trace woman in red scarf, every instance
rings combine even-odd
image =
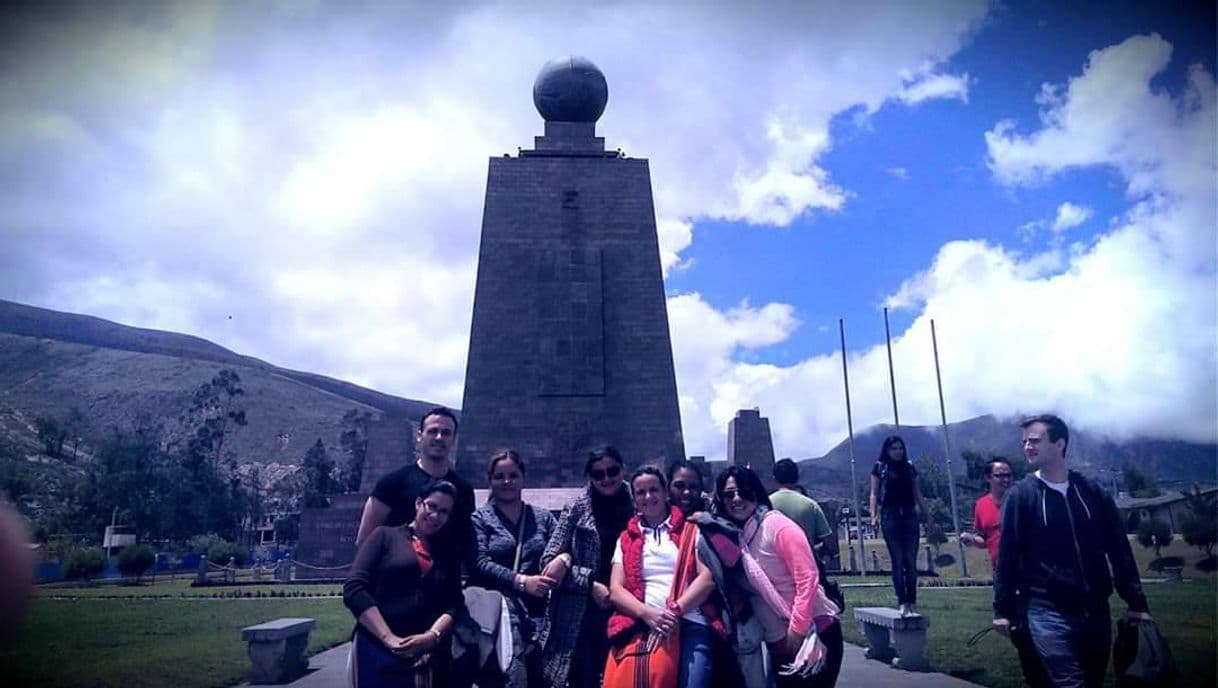
[[[705,603],[714,586],[710,571],[695,553],[696,528],[687,524],[681,510],[669,505],[669,491],[661,470],[647,465],[634,473],[629,482],[637,514],[631,518],[618,540],[612,561],[610,593],[616,611],[609,621],[610,654],[605,681],[606,688],[621,688],[644,685],[659,688],[705,688],[710,682],[712,626],[720,634],[724,630],[715,610]],[[634,654],[632,668],[625,669],[625,654]]]

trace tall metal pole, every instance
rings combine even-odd
[[[941,414],[942,432],[946,461],[953,527],[957,535],[957,542],[961,566],[961,571],[964,578],[969,576],[963,541],[959,538],[960,532],[954,477],[952,470],[952,452],[951,452],[940,371],[939,358],[937,347],[937,339],[934,320],[931,320],[932,345]]]
[[[888,316],[888,309],[886,306],[883,311],[884,318],[887,352],[890,381],[895,428],[899,433],[900,427],[899,416],[898,414],[893,361]]]
[[[852,502],[855,518],[857,538],[857,548],[860,571],[866,571],[866,553],[864,544],[861,512],[859,506],[856,475],[854,443],[852,424],[852,414],[850,400],[848,374],[844,333],[844,320],[839,317],[839,333],[840,337],[848,432],[848,443],[850,459],[851,487]],[[847,536],[849,526],[847,522]]]

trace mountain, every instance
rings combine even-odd
[[[389,395],[325,376],[282,368],[252,357],[240,355],[201,338],[167,332],[131,327],[89,316],[64,313],[0,300],[0,430],[11,436],[25,434],[25,445],[38,417],[65,419],[78,412],[79,435],[87,439],[99,437],[111,427],[127,428],[139,418],[169,424],[190,405],[193,391],[225,367],[239,374],[245,394],[240,398],[250,424],[232,433],[232,446],[242,463],[298,463],[311,444],[320,437],[328,447],[337,447],[343,414],[353,409],[368,412],[378,418],[386,416],[416,420],[432,403]]]
[[[1123,466],[1131,464],[1153,477],[1161,485],[1214,484],[1218,477],[1218,445],[1148,438],[1118,440],[1079,429],[1072,429],[1067,454],[1071,468],[1100,479],[1106,484],[1119,477]],[[960,457],[965,450],[988,456],[1018,457],[1022,455],[1021,434],[1017,419],[1000,419],[990,414],[947,425],[953,458],[952,470],[957,476],[964,475],[967,467]],[[915,461],[945,465],[941,426],[902,426],[898,431],[893,425],[879,424],[855,433],[854,442],[856,480],[860,486],[866,485],[869,473],[878,456],[885,438],[896,433],[905,440],[908,453]],[[849,496],[850,443],[845,439],[821,457],[799,460],[802,482],[814,492],[836,497]]]

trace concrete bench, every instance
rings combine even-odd
[[[854,616],[867,640],[866,658],[890,662],[893,667],[909,670],[919,671],[928,669],[924,654],[927,630],[930,625],[929,618],[921,614],[902,618],[898,610],[884,607],[855,608]]]
[[[242,629],[242,639],[248,643],[248,652],[252,665],[249,682],[253,684],[283,683],[305,673],[308,667],[304,652],[308,645],[309,635],[317,622],[312,618],[281,618]]]
[[[1179,566],[1164,566],[1161,570],[1164,575],[1167,582],[1183,582],[1183,567]]]

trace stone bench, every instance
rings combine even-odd
[[[929,618],[919,614],[903,618],[898,610],[884,607],[855,608],[854,615],[867,641],[866,658],[890,662],[893,667],[909,670],[920,671],[928,668],[924,655],[927,630],[930,625]]]
[[[1183,582],[1183,566],[1165,566],[1161,569],[1167,582]]]
[[[248,643],[248,652],[252,665],[249,682],[255,684],[283,683],[305,673],[308,667],[304,652],[308,645],[309,635],[317,622],[312,618],[281,618],[269,622],[242,628],[242,639]]]

